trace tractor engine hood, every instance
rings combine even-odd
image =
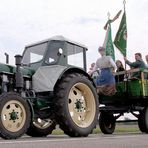
[[[8,65],[9,64],[0,63],[0,73],[7,73],[14,74],[16,71],[16,66]],[[22,67],[21,70],[21,71],[24,77],[25,76],[30,76],[30,77],[36,72],[30,68],[26,67]]]

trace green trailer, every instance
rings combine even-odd
[[[148,133],[148,81],[147,77],[148,71],[147,69],[131,69],[133,70],[129,70],[121,72],[116,73],[116,75],[126,74],[125,75],[125,80],[121,82],[117,82],[116,85],[117,92],[112,96],[99,95],[99,103],[103,106],[100,106],[99,126],[100,126],[101,131],[105,134],[111,134],[115,131],[116,122],[119,117],[124,115],[124,113],[131,113],[137,118],[138,124],[140,131],[147,133]],[[140,79],[129,77],[136,72],[140,73],[141,77]]]

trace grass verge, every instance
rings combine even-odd
[[[116,126],[115,132],[113,133],[140,133],[140,131],[137,124],[136,123],[130,124],[126,124],[118,123]],[[63,135],[64,133],[62,130],[58,129],[57,129],[53,131],[52,134],[53,135]],[[97,128],[93,130],[93,134],[97,134],[102,133],[99,127],[97,125]]]

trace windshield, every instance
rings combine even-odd
[[[67,53],[68,51],[67,55],[68,53],[68,63],[69,65],[73,65],[79,67],[84,68],[83,53],[83,48],[76,45],[75,45],[68,43],[67,47],[68,49]]]
[[[26,47],[26,49],[23,55],[22,63],[24,64],[28,64],[38,62],[42,60],[47,46],[47,41],[46,43],[42,43],[37,45]]]

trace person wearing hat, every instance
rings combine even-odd
[[[110,57],[112,56],[106,56],[105,53],[105,48],[103,47],[99,47],[98,51],[101,56],[101,57],[97,59],[96,63],[92,72],[93,72],[99,69],[100,73],[100,75],[96,81],[97,88],[97,92],[100,93],[104,94],[105,95],[112,95],[116,92],[115,83],[115,78],[113,74],[113,70],[117,69],[116,68],[116,65],[112,58]]]

